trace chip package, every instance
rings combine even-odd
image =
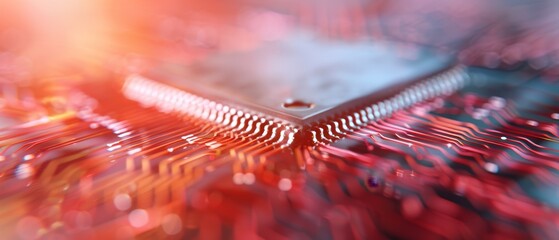
[[[368,42],[347,43],[340,41],[329,41],[301,33],[281,42],[277,42],[248,52],[237,52],[218,55],[189,66],[166,63],[147,73],[128,77],[124,91],[132,98],[141,102],[162,105],[175,105],[171,108],[184,113],[222,122],[226,121],[223,116],[218,118],[217,114],[236,114],[248,121],[255,117],[278,123],[279,126],[299,133],[285,139],[288,145],[293,142],[318,142],[327,141],[328,137],[318,134],[320,127],[331,125],[339,132],[355,128],[373,119],[388,115],[392,112],[428,98],[449,93],[463,85],[467,77],[460,67],[455,65],[452,56],[439,53],[426,47],[411,47],[402,50],[402,44],[387,42]],[[186,101],[192,94],[206,105],[197,105],[196,101]],[[164,83],[159,90],[153,90],[149,83],[156,84]],[[176,97],[169,98],[170,94]]]

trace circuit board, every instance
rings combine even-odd
[[[71,1],[59,0],[46,4],[39,1],[0,1],[0,216],[0,239],[333,239],[556,239],[559,234],[559,55],[557,19],[559,7],[553,0],[457,1],[432,0],[412,1],[357,0],[261,1],[246,0],[216,1]]]
[[[14,96],[31,96],[32,88],[15,88],[5,97],[2,112],[8,126],[2,130],[0,200],[2,207],[1,231],[6,239],[129,239],[191,239],[402,239],[411,238],[434,239],[470,239],[502,237],[507,239],[552,238],[558,234],[557,168],[556,163],[559,158],[559,86],[529,71],[503,71],[468,68],[469,81],[461,90],[429,99],[376,120],[330,143],[310,146],[284,147],[244,137],[242,130],[175,113],[164,112],[155,107],[147,107],[128,99],[115,87],[104,89],[87,85],[46,102]],[[31,115],[43,111],[43,117]]]

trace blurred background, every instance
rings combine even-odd
[[[116,71],[141,67],[152,59],[187,62],[215,51],[235,51],[253,48],[260,44],[281,39],[294,31],[305,29],[329,38],[346,39],[384,39],[436,46],[444,50],[458,53],[460,60],[489,67],[509,67],[527,60],[532,67],[539,69],[550,68],[557,64],[557,14],[558,4],[551,0],[448,1],[440,0],[389,1],[379,0],[360,0],[338,1],[331,0],[283,1],[268,0],[264,1],[239,0],[231,1],[177,1],[173,0],[151,1],[80,1],[62,0],[48,1],[0,1],[0,42],[1,62],[0,77],[6,81],[19,81],[63,75],[77,70],[95,72],[100,69]]]

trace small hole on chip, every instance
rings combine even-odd
[[[287,99],[282,105],[283,108],[291,110],[305,110],[312,109],[314,106],[314,104],[299,100]]]

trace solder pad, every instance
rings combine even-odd
[[[141,76],[133,75],[128,78],[125,91],[131,98],[163,107],[173,102],[174,106],[170,108],[201,117],[230,124],[234,120],[225,120],[226,116],[219,117],[214,111],[249,119],[255,116],[274,122],[298,132],[309,132],[312,128],[340,123],[336,132],[342,132],[406,106],[430,97],[451,91],[460,85],[462,79],[453,67],[452,57],[438,53],[430,49],[419,47],[406,47],[397,43],[362,41],[358,42],[329,41],[315,38],[304,34],[300,34],[284,41],[272,43],[251,51],[216,55],[197,63],[187,66],[175,64],[165,64]],[[316,128],[312,134],[301,134],[306,138],[311,138],[315,142],[329,139]],[[175,100],[170,101],[169,91],[161,93],[162,88],[173,89],[189,94],[181,97],[174,91]],[[154,80],[153,84],[158,84],[159,93],[140,86]]]

